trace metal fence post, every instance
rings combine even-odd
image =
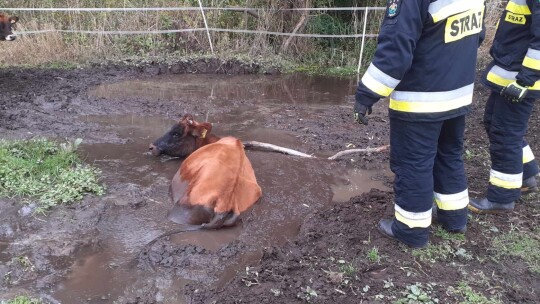
[[[209,42],[212,54],[214,55],[213,43],[212,42],[210,33],[207,22],[205,14],[202,3],[202,0],[198,0],[200,8],[203,18],[205,26],[206,29]]]
[[[363,55],[365,40],[366,31],[367,19],[368,12],[369,8],[367,7],[365,8],[364,19],[363,30],[361,42],[361,47],[358,65],[357,72],[358,75],[360,72]]]

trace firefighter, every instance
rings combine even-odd
[[[480,199],[472,199],[468,208],[477,213],[501,213],[513,210],[515,201],[519,199],[521,193],[533,192],[538,190],[537,183],[535,176],[539,173],[539,168],[530,147],[524,138],[527,130],[528,121],[532,112],[534,101],[540,97],[540,0],[510,0],[501,16],[490,53],[493,60],[486,70],[484,84],[492,89],[485,108],[484,122],[490,143],[490,153],[492,164],[487,193],[487,197]]]
[[[477,49],[483,39],[484,0],[388,0],[385,15],[378,38],[378,45],[372,61],[358,85],[355,97],[354,115],[357,122],[366,125],[373,105],[381,98],[390,96],[389,112],[390,124],[390,166],[395,175],[394,185],[395,201],[395,218],[382,220],[378,223],[378,230],[384,235],[416,248],[425,247],[428,242],[434,201],[437,205],[438,220],[447,231],[458,233],[465,233],[467,221],[468,190],[462,157],[465,122],[465,116],[469,111],[473,95]]]

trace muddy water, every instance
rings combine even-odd
[[[356,86],[356,81],[320,76],[310,78],[300,74],[275,76],[253,75],[239,75],[235,76],[221,75],[187,75],[170,75],[154,78],[150,81],[138,79],[119,83],[102,85],[90,91],[91,95],[103,98],[144,98],[156,100],[175,100],[180,96],[193,99],[206,98],[213,100],[250,100],[254,99],[264,104],[274,103],[279,104],[342,105],[346,96],[352,94]]]
[[[129,115],[114,116],[88,116],[80,118],[88,123],[95,124],[123,139],[124,144],[101,143],[81,146],[87,161],[101,168],[109,193],[103,198],[111,205],[99,226],[102,249],[80,253],[69,276],[58,288],[54,297],[63,303],[110,303],[121,295],[135,280],[156,275],[140,270],[131,263],[140,249],[157,235],[175,227],[164,219],[170,206],[168,195],[169,181],[179,167],[181,160],[150,157],[146,152],[149,143],[169,129],[174,120],[156,116],[145,117]],[[236,228],[214,231],[191,232],[173,236],[170,240],[175,244],[193,244],[211,251],[217,251],[235,240],[246,245],[245,252],[240,253],[228,264],[217,270],[202,272],[176,271],[177,276],[162,278],[172,287],[163,291],[161,295],[175,300],[170,303],[183,303],[181,289],[187,282],[200,280],[215,286],[222,285],[247,265],[258,261],[264,247],[282,244],[296,236],[302,222],[308,214],[335,202],[341,202],[374,188],[385,188],[371,177],[382,172],[368,172],[345,167],[337,163],[323,160],[311,160],[269,152],[247,151],[264,194],[260,202],[244,215],[244,223]],[[270,104],[301,103],[322,109],[334,106],[350,93],[351,81],[309,78],[297,76],[289,77],[182,75],[104,85],[93,89],[90,94],[104,98],[123,98],[174,99],[182,96],[197,99],[211,98],[224,105],[231,100],[257,99],[258,111],[249,110],[249,114],[241,107],[215,120],[214,129],[217,134],[235,136],[245,140],[255,140],[302,150],[302,144],[293,132],[269,129],[258,123],[267,112]]]

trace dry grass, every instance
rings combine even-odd
[[[50,32],[45,34],[20,35],[17,41],[10,43],[0,43],[0,66],[78,63],[108,59],[120,59],[132,56],[159,56],[172,54],[180,56],[210,53],[210,46],[205,32],[137,35],[97,35]],[[359,38],[338,39],[320,38],[293,38],[288,48],[282,48],[287,36],[275,36],[259,34],[212,33],[212,40],[216,54],[243,54],[251,57],[262,56],[266,57],[281,56],[305,65],[324,66],[356,66],[361,44]],[[200,12],[182,12],[164,11],[160,12],[82,12],[17,12],[21,18],[16,31],[59,30],[134,31],[198,28],[205,28]],[[207,16],[209,27],[282,32],[292,32],[303,12],[275,11],[282,8],[313,6],[322,1],[308,0],[295,0],[291,1],[277,0],[266,1],[258,0],[232,1],[222,0],[203,1],[206,6],[224,7],[233,4],[243,7],[260,7],[258,18],[242,12],[220,11],[208,11]],[[142,7],[197,6],[197,1],[189,0],[177,1],[155,0],[45,0],[37,2],[28,0],[4,0],[4,7]],[[324,12],[311,12],[299,33],[324,31],[331,34],[349,34],[362,32],[364,17],[363,12],[328,14]],[[488,38],[481,50],[481,56],[486,56],[493,34],[493,30],[504,0],[489,1],[486,16],[486,24],[488,28]],[[382,17],[382,11],[371,11],[367,23],[367,33],[377,33]],[[364,66],[368,64],[376,43],[375,39],[366,39],[366,53],[363,62]],[[384,6],[384,0],[357,1],[359,6]]]

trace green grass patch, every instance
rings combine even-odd
[[[37,212],[42,212],[58,204],[68,204],[81,200],[86,192],[100,195],[104,194],[104,188],[99,182],[99,170],[90,166],[83,164],[76,152],[77,147],[82,140],[78,140],[73,143],[59,143],[45,139],[33,139],[25,141],[0,141],[0,196],[9,197],[21,197],[36,201],[38,205]]]
[[[474,291],[471,286],[469,286],[467,282],[463,281],[458,284],[457,288],[451,287],[447,288],[449,292],[461,298],[459,303],[470,304],[497,304],[502,302],[498,299],[492,298],[488,298],[481,293]]]
[[[420,304],[418,303],[435,304],[440,302],[436,297],[432,296],[433,291],[435,284],[429,283],[425,285],[417,282],[415,284],[407,286],[406,291],[400,292],[403,296],[392,303],[396,304]]]
[[[434,235],[439,237],[443,239],[443,240],[460,242],[461,241],[465,241],[465,235],[462,233],[451,233],[447,231],[441,226],[437,226],[434,232]]]
[[[10,300],[4,301],[0,301],[0,304],[41,304],[43,303],[40,299],[27,297],[28,296],[18,296],[15,298]]]
[[[421,249],[415,249],[411,252],[413,256],[420,259],[420,261],[434,263],[439,260],[448,260],[454,256],[454,250],[448,242],[444,242],[440,244],[430,244],[426,247]]]
[[[368,253],[367,255],[367,259],[371,262],[380,262],[381,257],[380,257],[378,248],[377,247],[373,247]]]
[[[537,229],[531,233],[529,233],[522,231],[513,231],[496,237],[492,242],[493,247],[497,256],[507,256],[520,258],[524,260],[531,271],[540,274],[540,240],[537,236],[540,234],[540,229]]]

